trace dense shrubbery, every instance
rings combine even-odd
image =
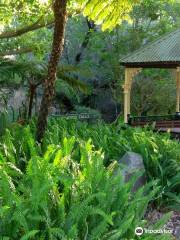
[[[168,201],[167,204],[173,205],[177,209],[180,203],[178,194],[180,187],[180,143],[170,139],[169,134],[159,134],[154,132],[149,129],[144,129],[138,128],[134,129],[130,128],[123,130],[121,125],[114,126],[101,123],[89,126],[89,125],[74,121],[52,120],[50,124],[44,140],[44,145],[52,143],[58,144],[61,139],[66,136],[74,136],[87,141],[90,137],[97,150],[101,148],[105,154],[105,164],[108,165],[114,160],[119,160],[126,151],[133,151],[142,155],[144,162],[147,176],[149,180],[158,179],[161,187],[160,194],[158,198],[159,204],[163,202]]]
[[[43,150],[38,146],[34,140],[34,124],[29,127],[23,127],[14,125],[12,131],[7,130],[1,141],[0,153],[0,202],[1,206],[0,211],[0,236],[9,239],[61,239],[65,240],[100,239],[136,239],[134,232],[135,226],[144,226],[148,223],[143,218],[148,204],[154,197],[158,190],[155,182],[151,183],[132,194],[131,190],[135,179],[130,182],[125,184],[123,181],[120,170],[113,172],[116,167],[116,163],[111,160],[111,164],[106,168],[104,165],[104,155],[102,150],[98,150],[99,144],[102,144],[102,148],[108,154],[105,159],[114,153],[110,151],[108,144],[108,137],[115,135],[115,140],[119,134],[121,140],[116,147],[111,149],[115,151],[123,139],[121,154],[127,149],[125,142],[128,141],[123,135],[127,130],[123,134],[116,133],[114,128],[103,126],[97,129],[93,126],[88,128],[86,124],[61,121],[58,123],[51,123],[44,139]],[[156,239],[168,239],[168,235],[162,236],[157,234]],[[90,137],[94,140],[96,146],[94,147],[91,141],[86,139]],[[146,235],[141,239],[151,239],[151,236]],[[109,152],[103,148],[106,146]],[[98,135],[94,135],[96,130]],[[103,132],[107,134],[106,138]],[[114,133],[110,132],[114,129]],[[95,136],[99,136],[98,140]]]

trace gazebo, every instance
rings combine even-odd
[[[156,121],[158,124],[158,118],[161,123],[162,127],[170,127],[174,128],[178,127],[180,131],[180,128],[180,28],[176,30],[165,35],[150,43],[130,54],[121,59],[121,65],[125,66],[125,73],[124,96],[124,123],[133,122],[134,125],[144,125],[148,122]],[[176,88],[176,113],[172,116],[161,117],[157,118],[158,116],[141,117],[132,117],[130,114],[130,107],[131,89],[133,77],[135,77],[143,68],[164,68],[173,70],[175,72]],[[166,124],[163,125],[162,121],[166,121]],[[174,121],[179,119],[179,121]],[[167,124],[170,123],[170,125]]]

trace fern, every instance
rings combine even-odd
[[[136,226],[145,226],[144,215],[149,202],[152,201],[159,191],[156,180],[132,194],[132,188],[139,174],[135,175],[130,182],[125,183],[121,173],[121,169],[117,167],[117,162],[113,162],[107,169],[104,164],[105,155],[102,149],[98,149],[98,145],[94,146],[92,142],[98,143],[98,141],[105,141],[105,146],[109,145],[108,138],[102,138],[105,130],[107,135],[111,133],[108,128],[98,130],[100,137],[95,141],[95,128],[91,127],[92,133],[91,135],[86,124],[81,124],[79,129],[72,125],[64,121],[62,125],[51,125],[47,131],[45,140],[43,144],[43,149],[36,145],[34,138],[34,125],[23,127],[16,126],[13,130],[7,130],[2,139],[0,150],[0,199],[1,203],[0,216],[0,236],[9,237],[9,239],[43,239],[64,240],[71,239],[75,240],[88,239],[94,240],[98,239],[136,239],[134,231]],[[163,224],[170,215],[168,215],[158,224]],[[163,239],[163,236],[157,236],[157,239]],[[20,161],[23,157],[24,166]],[[85,128],[88,130],[85,134]],[[91,140],[88,139],[90,135]]]
[[[32,230],[27,233],[27,234],[20,238],[20,240],[26,240],[33,239],[35,235],[38,235],[36,234],[40,231],[36,230]]]

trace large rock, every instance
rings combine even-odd
[[[22,105],[22,103],[25,103],[26,99],[26,90],[22,87],[18,88],[20,89],[15,89],[12,96],[10,98],[8,102],[8,105],[12,107],[14,107],[12,108],[16,110],[19,109]]]
[[[133,188],[132,191],[136,191],[137,190],[141,187],[145,185],[146,182],[145,169],[142,156],[139,154],[132,152],[127,152],[118,162],[121,167],[122,167],[122,171],[124,178],[125,182],[128,182],[133,175],[138,171],[142,172],[142,176],[139,177],[135,183]]]
[[[178,226],[177,228],[176,226],[175,233],[174,234],[177,240],[180,240],[180,226]]]

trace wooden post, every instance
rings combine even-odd
[[[128,123],[128,92],[126,89],[124,92],[124,122],[127,123]]]
[[[128,96],[129,86],[128,88],[129,80],[129,69],[127,68],[125,68],[125,78],[124,93],[124,122],[127,123],[128,121],[128,111],[129,107],[128,104],[129,106],[128,100]]]
[[[128,99],[128,105],[127,114],[130,114],[130,109],[131,105],[130,107],[131,103],[130,105],[131,99],[131,87],[128,92],[128,97],[127,95]]]
[[[141,68],[125,68],[125,76],[124,93],[124,122],[127,123],[128,123],[128,116],[130,113],[130,106],[131,92],[132,80],[135,75],[140,71],[141,71]]]
[[[176,112],[180,112],[180,67],[178,67],[176,71]]]

